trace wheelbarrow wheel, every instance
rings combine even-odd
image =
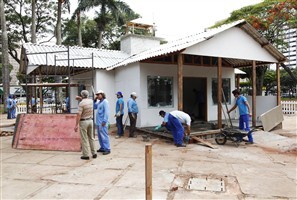
[[[215,140],[218,145],[224,145],[226,143],[227,139],[225,135],[223,134],[218,134],[217,136],[216,134]]]

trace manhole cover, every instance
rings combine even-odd
[[[221,178],[214,178],[204,177],[202,178],[190,178],[188,182],[188,189],[193,190],[211,191],[220,192],[224,192],[225,190],[225,184],[223,179]]]

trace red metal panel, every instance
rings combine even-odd
[[[76,116],[76,114],[23,114],[18,116],[15,133],[13,140],[13,148],[22,149],[28,149],[51,150],[74,151],[81,151],[81,143],[80,136],[79,132],[74,131]]]

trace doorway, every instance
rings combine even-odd
[[[206,121],[207,117],[207,78],[188,77],[184,77],[183,80],[183,108],[184,112],[188,113],[190,116],[196,120]]]

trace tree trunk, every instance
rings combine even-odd
[[[62,2],[63,2],[62,0],[58,0],[58,4],[57,17],[56,32],[55,30],[56,35],[55,33],[56,39],[56,43],[57,45],[61,45],[62,41],[61,36],[61,23],[62,7]]]
[[[6,99],[7,99],[10,92],[10,86],[9,81],[10,83],[9,70],[9,66],[8,47],[8,40],[6,24],[6,19],[4,9],[4,4],[3,0],[0,0],[0,17],[1,21],[2,37],[2,42],[1,40],[2,46],[2,79],[3,83],[4,101],[4,107],[6,111],[7,105]]]
[[[77,20],[78,34],[78,41],[77,45],[81,47],[82,47],[82,42],[81,27],[81,21],[80,12],[78,12],[77,15]]]
[[[294,80],[294,85],[296,85],[297,83],[297,79],[294,75],[289,67],[288,67],[283,63],[281,63],[281,65],[284,69],[289,75],[291,78],[293,82]]]
[[[99,48],[100,49],[102,45],[102,38],[103,32],[101,31],[99,31],[99,35],[98,39],[97,48]]]
[[[31,32],[31,41],[32,43],[36,43],[36,0],[32,0],[31,7],[32,5],[32,17]]]

